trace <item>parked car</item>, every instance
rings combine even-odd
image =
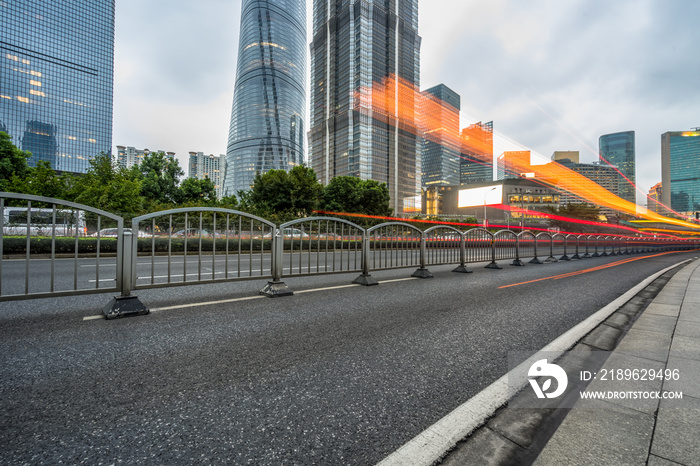
[[[199,238],[201,233],[201,238],[212,238],[212,233],[205,229],[201,230],[197,228],[190,228],[186,230],[180,230],[172,234],[172,237],[177,238],[184,238],[186,233],[188,238]],[[217,233],[217,238],[221,235]]]
[[[111,238],[109,237],[116,238],[118,235],[118,228],[108,228],[99,230],[99,237],[102,238]],[[150,237],[149,233],[141,231],[138,231],[138,237]],[[122,232],[132,232],[132,229],[128,228],[124,228]],[[93,233],[90,237],[97,237],[98,235],[97,233]]]

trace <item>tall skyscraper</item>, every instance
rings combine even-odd
[[[311,46],[311,127],[309,135],[309,149],[311,164],[322,183],[326,184],[335,176],[352,176],[387,183],[394,211],[399,214],[404,212],[404,205],[412,205],[420,192],[420,153],[415,121],[396,118],[400,113],[414,115],[416,111],[415,89],[419,89],[419,56],[421,39],[418,34],[418,0],[313,0],[313,39]],[[372,92],[387,78],[406,85],[394,85],[389,106],[382,108],[373,100]]]
[[[222,161],[225,163],[225,156],[206,155],[202,152],[189,152],[189,178],[201,179],[209,178],[215,186],[217,197],[219,198],[223,197],[223,191],[221,183]]]
[[[48,161],[54,169],[69,172],[86,172],[89,160],[101,152],[111,153],[112,139],[114,33],[115,0],[94,0],[90,1],[66,0],[58,2],[6,0],[0,3],[0,127],[9,133],[15,145],[34,154],[27,162],[33,166],[39,161]]]
[[[604,135],[599,138],[599,149],[600,159],[603,164],[607,163],[616,166],[620,173],[619,188],[619,197],[636,204],[636,194],[635,155],[635,131],[622,132]]]
[[[304,162],[306,74],[306,2],[302,0],[243,0],[242,7],[238,61],[226,159],[226,170],[224,178],[224,195],[234,195],[240,190],[249,190],[257,173],[264,173],[272,169],[289,169]]]
[[[666,132],[661,136],[662,146],[662,203],[677,212],[688,214],[700,211],[700,127],[693,131],[677,132]]]
[[[468,184],[488,182],[493,181],[493,121],[484,123],[480,122],[471,125],[463,129],[462,134],[462,148],[460,162],[460,184]]]
[[[460,131],[459,126],[460,96],[444,84],[441,84],[422,92],[426,99],[436,99],[440,104],[440,113],[427,115],[421,110],[421,117],[430,117],[430,122],[422,125],[426,130],[426,136],[422,141],[422,152],[421,165],[423,186],[438,185],[458,185],[460,178],[460,156],[461,148],[458,144]]]
[[[519,168],[525,166],[529,166],[531,162],[531,151],[506,151],[497,158],[497,180],[512,179],[519,179],[523,177],[527,177],[527,174],[520,172]]]

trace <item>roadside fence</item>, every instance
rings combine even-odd
[[[294,294],[282,280],[287,277],[356,272],[360,275],[352,283],[370,286],[378,284],[371,272],[390,269],[415,268],[412,277],[433,278],[428,267],[454,264],[457,273],[471,273],[466,264],[484,262],[486,268],[501,269],[504,261],[512,261],[510,265],[537,264],[590,258],[603,256],[698,249],[700,240],[575,234],[504,230],[494,232],[478,227],[463,232],[451,226],[439,225],[423,230],[410,223],[388,222],[366,229],[347,220],[329,217],[304,218],[278,225],[247,213],[229,209],[200,207],[175,209],[151,213],[134,218],[126,229],[123,218],[98,209],[57,199],[10,193],[0,194],[0,301],[101,293],[117,294],[102,310],[108,319],[149,313],[133,292],[146,289],[266,278],[267,283],[260,292],[270,298]]]

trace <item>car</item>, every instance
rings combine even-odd
[[[116,238],[118,235],[118,228],[108,228],[99,230],[99,238]],[[150,235],[148,232],[138,231],[138,237],[149,237]],[[123,228],[123,232],[132,232],[132,229],[128,228]],[[97,232],[90,235],[92,237],[96,237],[98,236]]]
[[[309,235],[301,230],[296,228],[284,228],[282,234],[285,239],[298,239],[302,238],[305,239],[309,238]],[[263,235],[263,238],[271,238],[272,232]]]

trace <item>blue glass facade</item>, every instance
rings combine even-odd
[[[28,163],[35,166],[38,160],[48,161],[54,169],[69,172],[86,172],[89,160],[101,152],[111,153],[112,135],[114,37],[115,0],[69,0],[55,1],[33,0],[2,0],[0,4],[0,129],[9,133],[16,146],[33,153]]]
[[[662,135],[662,202],[678,213],[692,214],[700,211],[700,131],[689,131],[687,132],[667,132]]]
[[[461,107],[461,100],[459,95],[443,83],[422,92],[426,96],[432,96],[441,102],[440,114],[430,114],[430,120],[437,128],[428,128],[431,137],[422,140],[422,154],[421,165],[423,186],[438,185],[460,185],[460,158],[461,146],[455,141],[459,141],[459,114]]]
[[[289,169],[304,162],[306,57],[306,4],[304,0],[243,0],[242,7],[238,61],[226,159],[226,169],[224,179],[224,195],[234,195],[240,190],[249,190],[257,173],[264,173],[272,169]]]
[[[364,180],[371,179],[388,185],[392,207],[397,214],[413,211],[416,197],[421,193],[421,138],[415,134],[416,121],[405,121],[397,125],[394,118],[386,113],[386,108],[374,108],[371,94],[373,86],[390,76],[397,77],[417,90],[420,86],[420,51],[421,39],[418,33],[418,0],[313,0],[313,40],[311,44],[311,125],[309,137],[310,163],[322,183],[326,184],[335,176],[355,176]],[[417,113],[417,102],[412,93],[397,92],[396,99],[406,114]]]
[[[632,203],[636,203],[636,189],[635,152],[635,131],[627,131],[605,135],[599,137],[599,152],[602,163],[606,163],[603,158],[610,164],[616,166],[622,175],[619,175],[618,190],[618,196]]]

